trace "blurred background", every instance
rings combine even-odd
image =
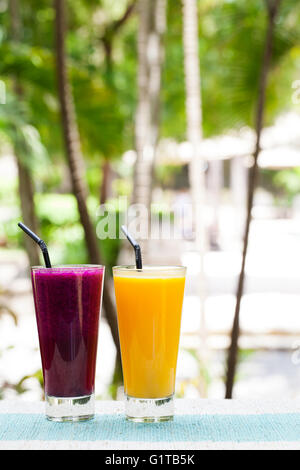
[[[165,217],[173,220],[185,205],[193,207],[184,232],[175,239],[148,240],[143,245],[145,259],[161,264],[184,264],[188,268],[177,376],[177,397],[299,398],[300,388],[300,5],[297,0],[135,0],[26,0],[0,0],[0,399],[37,400],[43,398],[41,366],[29,270],[29,266],[41,263],[39,250],[16,226],[21,219],[46,241],[53,264],[101,262],[107,266],[105,300],[100,330],[96,384],[97,398],[121,398],[122,388],[111,267],[118,263],[133,263],[133,255],[119,238],[110,239],[97,236],[100,204],[118,221],[124,209],[119,199],[145,204],[159,228]]]

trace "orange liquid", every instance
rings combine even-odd
[[[182,307],[184,293],[185,277],[163,278],[140,278],[115,275],[114,280],[117,308],[125,393],[130,396],[138,398],[160,398],[169,396],[174,393]]]

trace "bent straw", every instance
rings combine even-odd
[[[120,227],[122,231],[127,238],[130,243],[133,247],[135,251],[136,265],[136,269],[142,270],[142,261],[141,250],[140,246],[137,242],[129,233],[126,227],[124,225]]]
[[[51,269],[51,264],[47,247],[45,242],[40,238],[33,232],[24,224],[20,222],[19,221],[18,226],[28,235],[38,244],[42,251],[46,267]]]

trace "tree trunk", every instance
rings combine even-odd
[[[147,209],[147,214],[141,217],[140,222],[143,232],[147,238],[150,216],[152,189],[153,170],[159,133],[159,121],[161,78],[162,65],[163,61],[163,35],[165,30],[166,14],[166,0],[139,0],[138,7],[139,22],[138,41],[138,102],[136,114],[135,133],[135,137],[137,157],[135,168],[133,192],[133,197],[132,202],[136,204],[140,204]],[[146,243],[142,243],[144,247],[143,254],[145,256]]]
[[[191,147],[191,161],[189,165],[189,176],[192,200],[194,229],[196,250],[200,258],[198,285],[198,295],[200,300],[201,316],[201,342],[202,354],[205,353],[206,334],[204,305],[205,297],[204,258],[207,244],[206,239],[206,234],[204,222],[205,194],[205,183],[204,162],[200,155],[200,147],[202,139],[202,113],[201,92],[200,69],[198,46],[198,16],[196,0],[183,0],[183,32],[186,102],[187,130],[187,138]]]
[[[14,151],[18,169],[18,179],[19,183],[18,186],[21,205],[22,221],[36,233],[38,232],[38,225],[35,213],[34,200],[34,187],[29,168],[18,155],[18,152],[15,146]],[[19,4],[19,0],[10,0],[9,5],[10,9],[11,31],[11,36],[14,41],[19,42],[21,37],[21,22]],[[24,237],[25,248],[31,266],[40,265],[40,251],[38,246],[28,237]],[[15,76],[14,83],[14,90],[19,99],[23,99],[23,91],[21,85]]]
[[[107,199],[110,195],[110,187],[111,187],[110,183],[111,169],[109,160],[105,159],[102,165],[102,179],[100,191],[100,204],[105,204],[105,203]]]
[[[233,208],[235,215],[235,223],[233,228],[235,232],[235,241],[241,242],[240,241],[243,235],[246,217],[247,200],[248,178],[248,169],[245,162],[246,157],[240,156],[235,156],[230,161],[230,184],[231,200]]]
[[[67,74],[67,68],[65,46],[65,33],[66,29],[65,10],[65,0],[54,0],[54,4],[56,13],[55,21],[56,31],[56,44],[57,66],[58,88],[66,155],[69,167],[73,190],[77,203],[81,223],[84,230],[86,244],[90,262],[94,264],[102,264],[96,232],[88,212],[86,200],[88,194],[83,175],[84,171],[83,158],[80,146],[80,141],[71,89]],[[117,321],[115,309],[110,290],[108,278],[104,284],[103,300],[103,304],[106,316],[117,351],[117,359],[120,364],[120,351]]]
[[[258,158],[260,151],[260,146],[261,134],[263,127],[263,123],[266,91],[268,74],[270,66],[272,55],[273,40],[275,23],[280,4],[280,0],[267,0],[268,16],[268,22],[263,57],[261,67],[258,96],[255,125],[256,133],[256,140],[255,149],[253,155],[253,165],[250,171],[248,188],[247,209],[247,213],[245,226],[244,239],[241,269],[237,288],[236,303],[233,325],[231,335],[231,344],[228,352],[227,365],[226,390],[225,398],[232,398],[235,373],[237,364],[239,331],[240,333],[239,320],[240,306],[244,288],[245,268],[248,246],[250,226],[252,218],[251,211],[252,213],[253,202],[258,173]]]
[[[21,162],[20,158],[16,157],[18,170],[19,190],[21,205],[22,219],[25,224],[30,227],[33,232],[37,233],[39,232],[37,220],[35,215],[34,200],[34,192],[33,185],[29,169],[27,167],[23,162]],[[38,246],[27,235],[24,239],[25,247],[29,260],[31,266],[35,266],[40,265],[40,251]]]

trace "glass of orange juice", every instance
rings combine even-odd
[[[173,398],[175,389],[176,370],[179,342],[182,307],[184,295],[186,268],[182,266],[144,266],[141,270],[133,266],[115,266],[113,270],[122,361],[124,380],[124,389],[126,397],[126,416],[129,420],[139,422],[152,422],[172,420],[174,412]]]

